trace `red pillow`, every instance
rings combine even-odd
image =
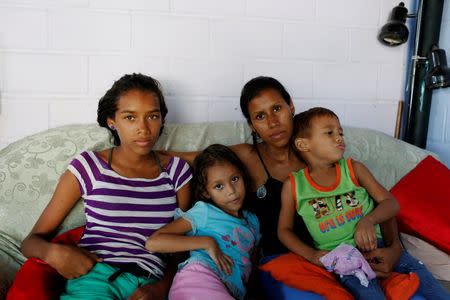
[[[394,186],[391,191],[396,198],[400,205],[400,211],[397,217],[400,231],[417,236],[435,246],[450,255],[450,170],[444,165],[430,155],[423,160]]]
[[[34,299],[39,300],[54,299],[58,299],[64,287],[65,279],[54,269],[42,260],[35,258],[29,258],[16,274],[12,285],[7,294],[7,300],[17,300]],[[73,245],[77,245],[82,235],[85,226],[82,226],[69,231],[53,239],[52,242]]]

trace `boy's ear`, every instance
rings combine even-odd
[[[301,138],[299,137],[294,140],[295,147],[300,151],[303,152],[307,152],[309,150],[309,146],[308,141],[306,138]]]

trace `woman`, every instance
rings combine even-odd
[[[245,164],[250,174],[254,188],[251,197],[252,205],[260,221],[262,262],[263,263],[287,251],[278,239],[277,232],[278,219],[281,205],[281,191],[283,183],[290,173],[306,166],[290,147],[289,143],[293,129],[293,117],[295,110],[292,100],[289,94],[280,82],[273,78],[261,76],[252,79],[246,83],[241,92],[240,104],[242,112],[252,130],[253,144],[238,144],[230,147]],[[378,264],[372,266],[378,276],[387,277],[400,257],[402,248],[399,239],[395,220],[393,219],[381,225],[386,244],[391,246],[372,251],[367,254],[367,258],[377,258]],[[270,275],[265,272],[262,276],[265,297],[272,299],[324,299],[319,296],[310,292],[298,291],[274,280]],[[296,220],[295,231],[306,242],[312,245],[311,238],[303,222],[298,216]],[[189,152],[187,153],[170,153],[181,157],[191,164],[199,152]]]

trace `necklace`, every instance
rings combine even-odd
[[[260,199],[264,198],[267,194],[267,190],[264,184],[263,184],[257,188],[256,194],[259,199]]]

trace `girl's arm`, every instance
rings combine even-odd
[[[190,222],[184,218],[180,218],[166,225],[151,235],[148,239],[145,246],[149,251],[163,253],[168,253],[181,252],[193,250],[204,249],[220,269],[229,274],[231,273],[232,260],[227,256],[223,254],[214,238],[207,236],[185,236],[186,233],[192,230],[192,226]]]
[[[312,263],[321,266],[323,266],[319,259],[319,258],[329,252],[324,250],[317,250],[307,245],[301,241],[293,231],[294,218],[296,211],[295,201],[292,194],[292,186],[289,177],[283,185],[281,196],[281,209],[278,224],[278,236],[281,242],[291,251],[303,257]]]
[[[81,196],[78,183],[75,177],[70,171],[66,171],[61,177],[52,198],[29,234],[23,241],[21,245],[21,251],[27,257],[36,257],[46,262],[66,278],[75,278],[87,273],[99,259],[96,255],[78,247],[52,243],[48,241],[52,236],[58,227],[64,220]]]
[[[359,220],[356,229],[354,237],[357,245],[362,251],[370,251],[376,249],[377,239],[376,241],[375,225],[386,221],[394,217],[398,212],[400,207],[393,195],[388,191],[378,182],[367,168],[361,163],[357,161],[352,161],[352,165],[356,178],[361,186],[364,187],[377,204],[372,212],[371,212]]]

